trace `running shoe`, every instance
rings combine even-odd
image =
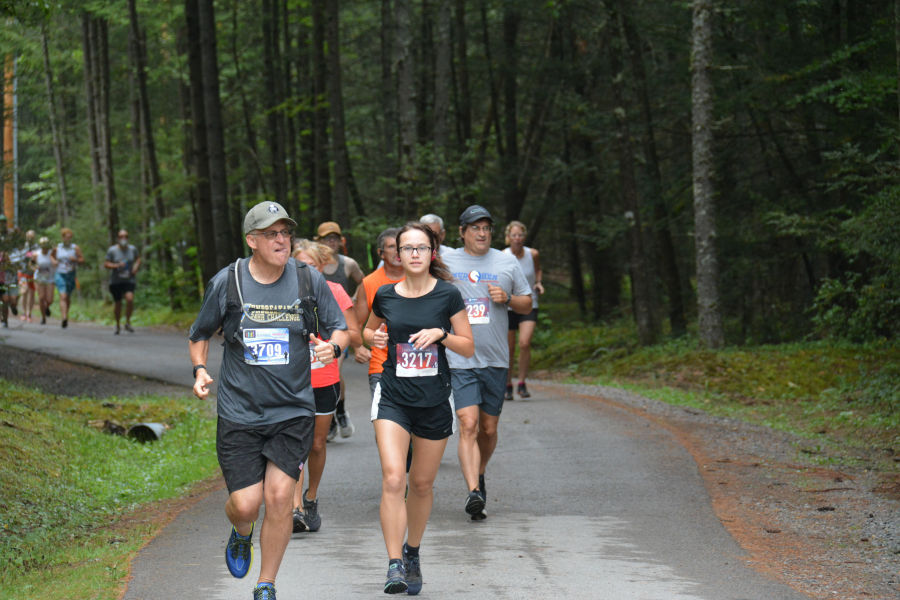
[[[420,566],[420,558],[418,554],[412,557],[407,554],[408,545],[404,543],[403,550],[403,566],[406,573],[407,591],[408,595],[416,595],[421,591],[422,585],[422,576]]]
[[[485,506],[485,501],[484,497],[478,489],[474,489],[468,493],[467,500],[465,506],[465,512],[470,515],[474,516],[482,512]]]
[[[115,329],[115,335],[119,335],[120,333],[120,327],[117,325]]]
[[[355,431],[355,428],[349,418],[349,416],[346,412],[337,416],[337,420],[340,434],[342,438],[348,438],[352,436]]]
[[[521,398],[528,398],[532,395],[528,392],[525,382],[519,382],[517,388],[518,393]]]
[[[319,530],[321,526],[321,516],[319,515],[317,507],[318,503],[318,499],[311,501],[307,499],[307,493],[304,491],[303,498],[304,520],[305,520],[307,527],[310,532],[315,532]]]
[[[389,568],[387,574],[387,579],[384,588],[384,593],[390,594],[394,594],[406,592],[408,588],[405,571],[402,561],[398,561],[389,563]]]
[[[300,512],[298,508],[294,508],[292,515],[293,523],[292,529],[292,533],[299,533],[307,531],[308,527],[306,522],[304,513]]]
[[[507,384],[505,390],[504,397],[504,401],[510,401],[514,400],[513,393],[513,388],[511,384]]]
[[[333,418],[330,427],[326,440],[330,442],[334,440],[337,434],[337,423],[335,418]]]
[[[253,591],[253,600],[276,600],[276,591],[274,585],[266,582],[267,583],[259,583]]]
[[[250,534],[245,537],[237,533],[235,528],[233,527],[228,543],[226,547],[225,556],[226,564],[231,574],[236,578],[243,578],[249,571],[252,561],[252,538],[253,526],[252,524]]]
[[[130,323],[126,323],[124,327],[125,327],[125,330],[131,333],[135,333],[133,332],[135,331]]]
[[[68,319],[63,319],[61,323],[61,327],[63,328],[67,328],[68,323]]]

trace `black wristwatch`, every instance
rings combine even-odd
[[[200,364],[193,366],[193,375],[195,379],[197,375],[197,371],[202,368],[202,369],[207,370],[206,366],[203,364]]]
[[[441,337],[437,340],[436,339],[436,343],[441,344],[442,344],[449,334],[449,333],[446,329],[442,328],[441,329],[443,333]]]
[[[342,350],[338,343],[332,342],[330,342],[334,350],[334,357],[335,359],[340,357],[342,353]]]
[[[511,302],[512,296],[512,294],[511,293],[507,293],[507,300],[503,303],[507,306],[509,306]]]

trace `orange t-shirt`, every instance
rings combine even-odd
[[[375,294],[380,287],[386,284],[396,283],[405,279],[405,275],[397,279],[390,279],[382,266],[361,280],[366,294],[367,307],[370,315]],[[378,348],[372,347],[368,373],[370,374],[383,372],[383,362],[387,359],[388,353],[387,348]],[[364,322],[361,326],[365,326]]]

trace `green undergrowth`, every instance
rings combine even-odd
[[[215,423],[196,400],[185,397],[144,396],[106,399],[72,398],[41,393],[0,379],[0,565],[0,597],[62,598],[116,598],[131,557],[151,532],[154,525],[131,520],[140,505],[184,495],[193,485],[216,474]],[[170,427],[159,441],[143,444],[126,437],[100,431],[106,421],[128,425],[140,422],[166,423]]]
[[[176,310],[166,306],[143,302],[138,290],[136,294],[135,306],[131,322],[137,327],[153,326],[171,327],[186,331],[193,322],[199,309],[199,304],[188,309]],[[91,322],[102,325],[112,326],[115,322],[112,298],[106,298],[102,300],[80,298],[76,296],[70,307],[69,319],[78,322]],[[57,309],[58,304],[54,304],[52,310]],[[58,316],[58,312],[54,312],[54,316]],[[124,305],[123,307],[123,322],[124,320]]]
[[[653,398],[796,433],[810,440],[804,451],[821,454],[823,460],[874,461],[882,468],[898,468],[895,457],[900,456],[900,346],[886,342],[866,345],[821,341],[774,345],[730,347],[714,351],[701,348],[696,337],[690,335],[646,347],[639,347],[633,327],[627,320],[596,326],[577,322],[557,323],[543,318],[533,341],[532,369],[557,378],[623,387]]]

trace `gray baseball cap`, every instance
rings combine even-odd
[[[289,217],[285,209],[279,203],[267,201],[257,204],[248,211],[244,219],[243,226],[243,230],[246,235],[252,231],[264,229],[281,220],[284,220],[290,223],[292,227],[296,227],[297,223]]]
[[[464,212],[460,215],[459,222],[461,226],[463,226],[471,224],[482,219],[487,219],[493,223],[493,218],[487,209],[479,205],[471,205],[463,211]]]

